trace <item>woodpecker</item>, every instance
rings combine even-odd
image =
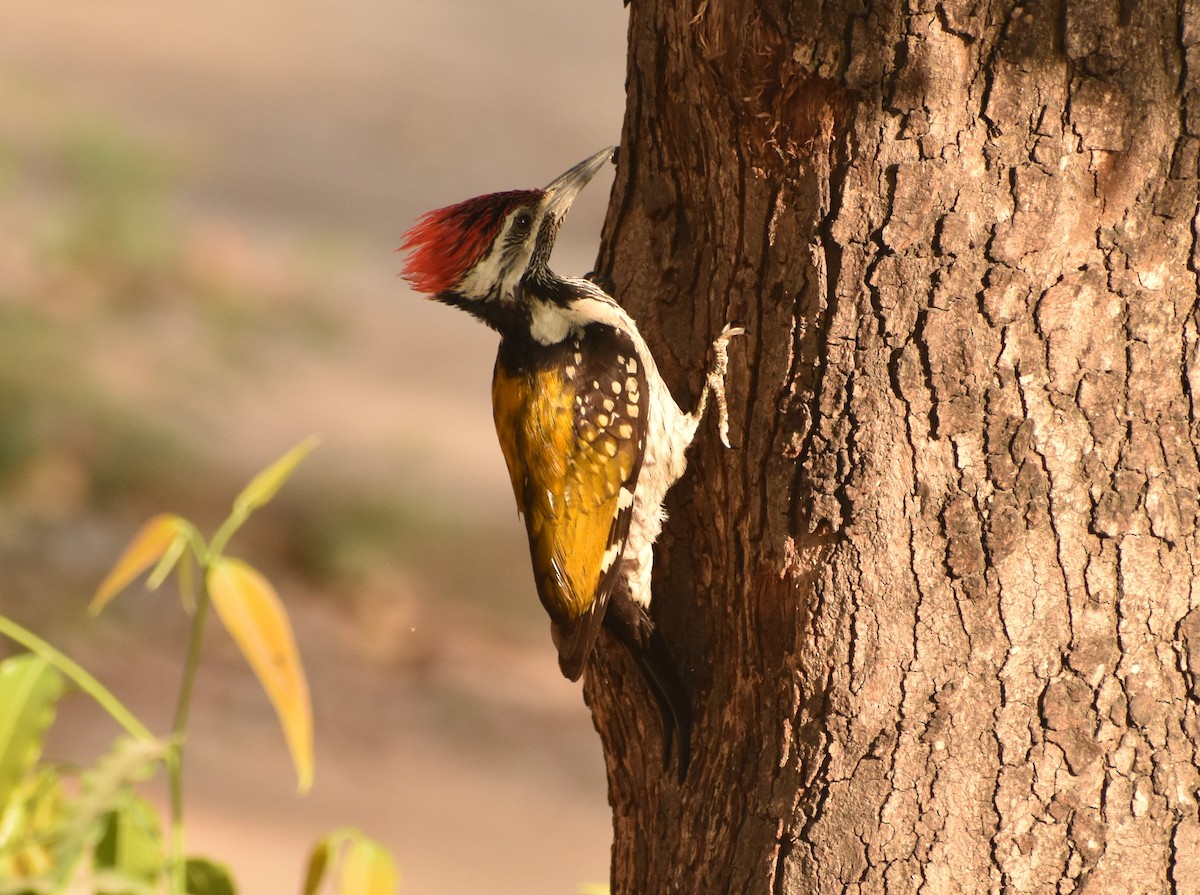
[[[655,697],[663,722],[664,763],[670,760],[672,738],[678,733],[681,779],[688,766],[691,708],[663,642],[650,617],[653,546],[664,524],[664,495],[685,471],[687,449],[695,437],[711,392],[719,411],[719,436],[728,448],[728,419],[724,388],[728,340],[743,330],[728,325],[712,344],[714,357],[695,411],[685,414],[675,402],[635,321],[590,279],[560,277],[547,266],[557,235],[574,197],[616,154],[613,146],[583,160],[543,188],[487,194],[427,213],[404,235],[400,250],[408,253],[401,273],[415,291],[466,311],[501,335],[492,388],[494,421],[520,514],[525,520],[538,596],[549,615],[562,673],[574,682],[583,674],[603,623],[627,649]]]

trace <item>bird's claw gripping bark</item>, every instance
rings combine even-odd
[[[707,374],[706,389],[712,391],[717,407],[719,436],[722,443],[726,448],[730,448],[729,435],[729,420],[727,402],[725,391],[725,380],[728,364],[728,343],[731,338],[746,333],[744,328],[731,323],[726,325],[713,343],[714,361]]]

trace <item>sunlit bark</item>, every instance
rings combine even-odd
[[[745,324],[750,335],[733,344],[730,383],[734,451],[721,449],[710,420],[673,495],[656,571],[655,611],[697,705],[692,767],[684,785],[662,770],[657,713],[626,657],[609,643],[586,684],[607,759],[615,823],[613,893],[1068,892],[1200,892],[1199,743],[1200,739],[1200,544],[1198,242],[1200,5],[1191,0],[1008,3],[991,0],[802,3],[783,0],[632,0],[627,119],[600,269],[637,318],[681,404],[699,393],[707,344],[729,319]]]

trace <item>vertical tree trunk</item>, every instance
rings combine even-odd
[[[1200,470],[1200,360],[1198,166],[1200,145],[1200,5],[1194,0],[924,0],[793,2],[782,0],[632,0],[627,119],[600,267],[639,322],[681,404],[699,394],[707,344],[728,319],[746,324],[750,335],[733,343],[730,385],[735,450],[722,450],[710,420],[674,493],[655,571],[655,611],[695,699],[692,769],[683,785],[662,771],[657,716],[628,660],[609,644],[594,665],[586,689],[606,753],[615,823],[613,893],[1066,892],[1200,892],[1200,585]]]

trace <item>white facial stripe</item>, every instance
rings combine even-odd
[[[498,235],[483,260],[478,263],[457,286],[455,291],[468,298],[478,300],[490,298],[492,284],[499,284],[499,300],[512,302],[518,284],[528,267],[543,217],[534,209],[522,207],[509,213]],[[509,242],[509,236],[516,216],[522,213],[533,214],[533,225],[529,234],[519,242]]]

